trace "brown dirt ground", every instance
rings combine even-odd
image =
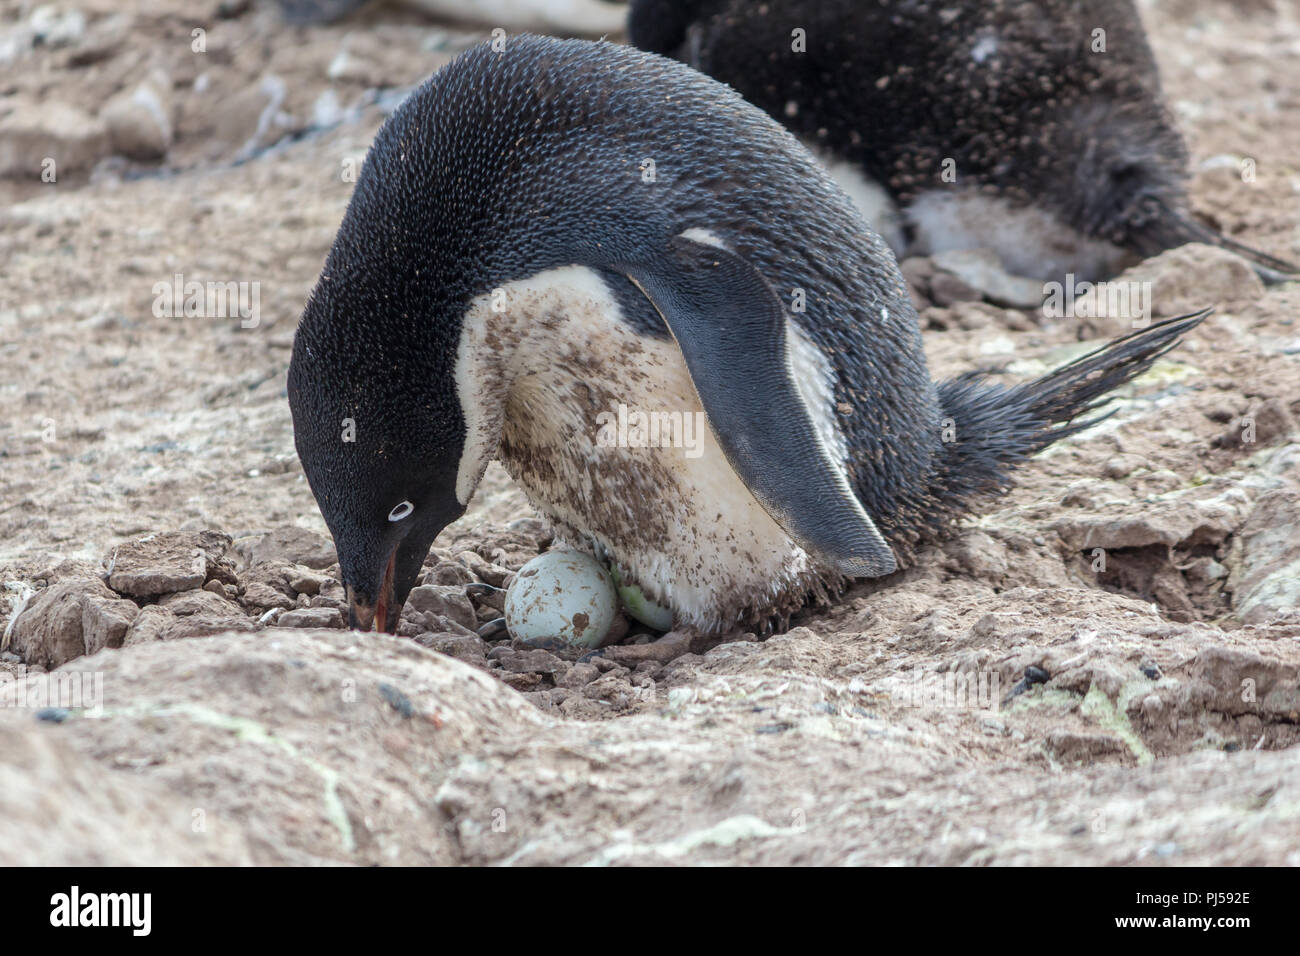
[[[183,0],[83,0],[85,35],[68,46],[37,46],[0,76],[0,103],[57,101],[92,113],[157,68],[169,78],[175,141],[164,164],[108,159],[54,183],[0,178],[0,615],[7,622],[28,589],[101,578],[115,551],[156,532],[220,529],[236,541],[199,589],[139,610],[125,643],[64,667],[104,674],[105,715],[38,722],[27,708],[0,708],[0,862],[1300,864],[1300,433],[1300,283],[1262,290],[1236,259],[1199,246],[1169,253],[1135,270],[1154,284],[1157,312],[1217,304],[1220,311],[1144,379],[1124,391],[1115,418],[1032,461],[1011,493],[905,574],[854,589],[834,608],[804,612],[780,638],[732,642],[670,662],[576,663],[575,656],[481,642],[445,619],[487,620],[493,609],[447,598],[398,638],[269,626],[290,608],[337,608],[333,585],[287,581],[328,565],[266,534],[325,530],[294,456],[284,384],[293,328],[350,196],[345,164],[360,158],[384,116],[382,93],[418,82],[475,37],[382,9],[325,29],[285,28],[266,6],[225,4],[234,14],[195,23]],[[1292,260],[1300,258],[1300,16],[1294,3],[1163,0],[1142,4],[1167,91],[1194,154],[1196,208],[1227,233]],[[966,303],[922,313],[935,377],[999,363],[1011,379],[1034,374],[1119,329]],[[495,582],[546,544],[547,534],[502,471],[492,469],[471,512],[438,542],[429,583]],[[260,282],[262,322],[154,317],[152,286],[179,271],[187,278]],[[0,41],[29,18],[35,3],[0,0]],[[953,682],[968,678],[991,695],[967,706]],[[190,50],[195,25],[207,28],[207,53]],[[1254,159],[1256,182],[1241,181],[1240,159]],[[1243,416],[1257,425],[1256,441],[1242,443]]]

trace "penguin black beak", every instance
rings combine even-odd
[[[1149,203],[1154,214],[1140,223],[1135,238],[1139,244],[1139,250],[1145,257],[1185,243],[1196,242],[1218,246],[1240,255],[1248,261],[1263,283],[1272,285],[1300,279],[1300,265],[1283,260],[1241,243],[1201,223],[1184,210],[1175,210],[1156,198]]]
[[[358,599],[350,585],[347,590],[349,602],[349,627],[355,630],[370,631],[373,627],[375,631],[396,634],[400,616],[400,608],[394,610],[394,580],[396,561],[396,549],[394,549],[386,564],[379,593],[373,605],[367,604]]]

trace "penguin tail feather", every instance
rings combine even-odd
[[[1114,413],[1088,416],[1110,400],[1110,392],[1148,370],[1157,359],[1176,346],[1183,335],[1203,321],[1213,310],[1205,310],[1165,320],[1115,340],[1031,382],[1013,386],[989,384],[982,372],[972,372],[938,384],[939,399],[954,433],[940,471],[937,491],[950,502],[998,493],[1010,485],[1010,469],[1024,459],[1059,440],[1089,428]]]

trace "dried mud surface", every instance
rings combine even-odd
[[[1300,864],[1300,283],[1263,289],[1237,257],[1201,246],[1176,250],[1136,267],[1131,278],[1151,282],[1157,315],[1213,304],[1219,312],[1122,396],[1112,419],[1033,460],[1015,489],[906,573],[852,589],[837,606],[803,612],[784,636],[724,643],[662,663],[633,645],[615,660],[486,641],[473,632],[499,610],[467,584],[500,584],[551,538],[504,473],[493,467],[469,514],[441,537],[397,638],[344,631],[333,550],[294,455],[284,384],[293,327],[349,198],[348,164],[360,158],[392,101],[476,37],[382,9],[325,29],[286,28],[262,5],[224,4],[205,21],[208,53],[191,52],[192,16],[181,1],[56,4],[85,14],[82,32],[22,46],[35,4],[0,0],[0,128],[16,102],[60,103],[93,117],[110,98],[147,80],[165,91],[172,131],[165,162],[117,159],[83,127],[65,146],[91,158],[53,183],[0,177],[0,622],[0,863],[519,863]],[[1300,258],[1300,9],[1281,0],[1239,4],[1181,1],[1143,5],[1167,90],[1193,152],[1195,206],[1209,222],[1278,256]],[[950,284],[921,314],[935,377],[989,364],[1013,380],[1033,375],[1124,329],[1096,319],[1054,319],[968,300]],[[153,285],[173,277],[259,282],[261,320],[155,317]],[[38,706],[47,673],[97,678],[103,697],[92,711]],[[1242,182],[1241,159],[1253,160],[1255,182]]]

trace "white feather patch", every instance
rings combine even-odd
[[[709,428],[700,429],[697,447],[611,447],[602,443],[597,416],[624,406],[645,411],[694,415],[703,411],[675,340],[644,338],[622,320],[618,303],[597,272],[572,265],[512,283],[476,300],[465,317],[455,374],[468,434],[458,474],[457,495],[467,502],[492,456],[498,457],[538,509],[554,519],[563,538],[572,534],[601,546],[654,599],[674,607],[679,623],[710,630],[728,626],[733,615],[745,605],[764,607],[801,593],[823,577],[823,570],[765,512],[731,468]],[[844,462],[844,443],[835,430],[831,366],[798,328],[790,326],[788,365],[836,462]]]
[[[1090,281],[1120,270],[1129,254],[1113,244],[1084,236],[1068,227],[1047,210],[1034,206],[1016,206],[1005,200],[949,188],[923,193],[904,212],[915,233],[910,255],[928,255],[949,250],[990,249],[996,253],[1005,269],[1015,275],[1046,280],[1058,280],[1068,272]]]

